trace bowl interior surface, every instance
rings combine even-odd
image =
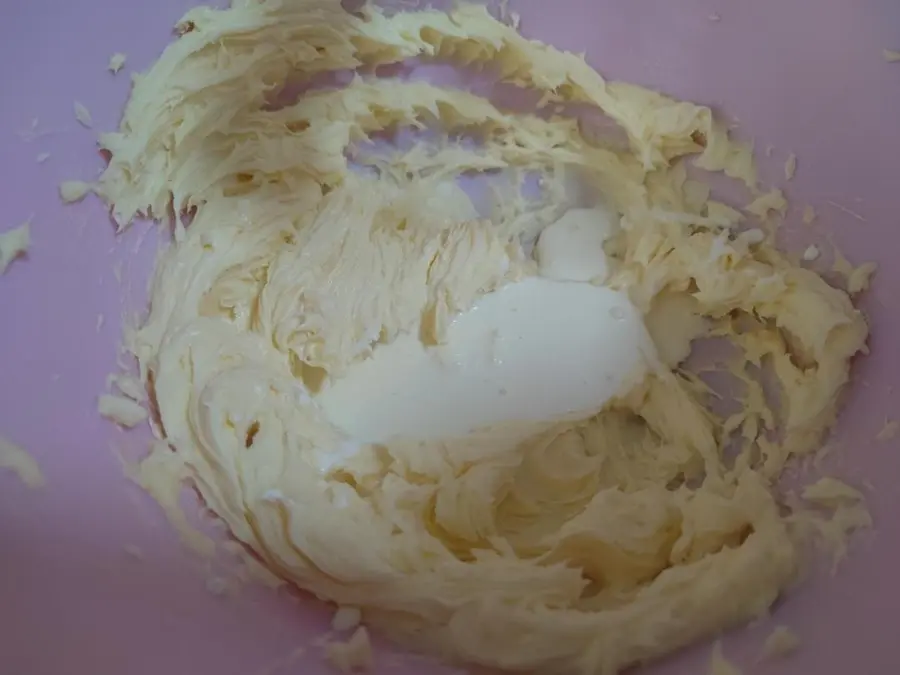
[[[117,239],[103,206],[94,198],[67,208],[58,203],[57,184],[64,179],[92,179],[101,167],[93,133],[79,126],[72,112],[76,99],[92,110],[95,131],[115,128],[129,88],[129,72],[147,69],[169,40],[174,23],[192,3],[185,0],[141,2],[34,0],[5,8],[0,41],[0,139],[4,203],[1,231],[32,217],[32,249],[0,278],[0,435],[30,450],[41,466],[48,484],[30,491],[9,472],[0,473],[0,625],[4,625],[2,665],[7,672],[154,675],[160,672],[237,675],[329,672],[314,641],[326,631],[331,613],[324,605],[300,594],[249,587],[234,595],[218,596],[207,591],[208,565],[185,550],[155,504],[124,477],[113,446],[133,453],[146,442],[148,433],[121,433],[96,415],[96,398],[116,364],[123,311],[140,311],[156,249],[156,229],[142,224]],[[709,105],[731,118],[760,149],[761,177],[779,183],[788,154],[798,155],[797,174],[786,190],[792,204],[784,240],[797,249],[830,236],[853,262],[876,261],[881,267],[862,303],[871,320],[871,356],[859,359],[826,467],[865,489],[877,526],[854,539],[849,556],[835,577],[819,572],[779,603],[774,618],[727,636],[724,649],[734,661],[750,667],[773,625],[790,625],[804,642],[800,651],[789,659],[753,666],[753,673],[883,673],[900,667],[892,626],[900,606],[900,585],[889,582],[900,563],[900,458],[900,439],[875,441],[886,419],[899,414],[900,270],[891,259],[900,248],[900,192],[896,179],[900,142],[900,65],[884,61],[882,48],[900,49],[900,5],[894,0],[762,0],[734,4],[714,0],[513,0],[525,34],[579,53],[608,77],[638,83]],[[443,673],[453,669],[422,664],[380,646],[375,673]],[[667,675],[702,672],[709,650],[699,646],[649,669]],[[114,77],[105,70],[111,53],[127,52],[127,70]],[[813,227],[799,224],[804,205],[814,205],[820,217]]]

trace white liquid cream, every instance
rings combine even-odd
[[[394,437],[430,439],[464,435],[474,429],[501,423],[542,421],[588,416],[600,410],[612,396],[623,393],[644,375],[655,353],[640,314],[624,293],[582,281],[604,275],[607,267],[601,244],[611,231],[610,215],[602,210],[577,209],[570,212],[546,230],[538,244],[541,268],[553,269],[553,279],[533,277],[506,286],[481,298],[470,310],[457,316],[449,326],[444,345],[427,347],[414,335],[403,335],[390,344],[376,347],[371,358],[354,366],[317,398],[329,418],[346,433],[362,442],[382,442]],[[551,245],[545,246],[547,231],[552,235]]]
[[[607,261],[603,246],[607,238],[612,235],[617,227],[617,218],[610,212],[603,208],[571,209],[557,221],[544,229],[541,233],[535,249],[535,254],[541,275],[551,279],[586,282],[591,281],[603,281],[607,275]]]

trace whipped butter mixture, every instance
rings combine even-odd
[[[173,495],[187,482],[276,575],[343,606],[360,608],[363,623],[415,649],[462,661],[542,672],[613,673],[765,613],[799,569],[798,499],[790,509],[775,485],[789,458],[817,450],[832,421],[852,357],[866,348],[867,324],[848,296],[773,248],[770,237],[687,175],[687,164],[744,181],[753,213],[769,218],[785,208],[780,193],[759,188],[750,147],[731,141],[706,108],[627,84],[606,81],[580,57],[525,38],[478,7],[386,14],[372,8],[348,14],[336,0],[239,0],[229,10],[193,9],[178,25],[180,36],[136,82],[119,131],[100,136],[112,159],[96,188],[122,227],[138,216],[176,217],[173,240],[158,262],[147,320],[127,338],[148,391],[154,428],[162,439],[145,462],[144,481],[155,495]],[[481,96],[416,80],[373,79],[373,68],[419,56],[472,67],[489,63],[503,81],[543,92],[543,114],[503,111]],[[698,336],[731,343],[721,369],[730,373],[732,406],[715,406],[712,391],[680,367]],[[583,136],[579,122],[558,112],[568,102],[597,106],[623,131],[628,143]],[[539,176],[535,195],[498,187],[489,208],[476,208],[454,179],[484,171],[516,187]],[[282,87],[339,69],[358,71],[346,86],[312,89],[285,103]],[[432,132],[405,147],[378,153],[366,139],[396,128],[426,128]],[[572,175],[589,187],[587,201],[565,199]]]

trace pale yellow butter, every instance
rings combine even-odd
[[[791,457],[815,452],[835,417],[837,396],[848,381],[850,359],[865,348],[868,326],[848,295],[778,252],[762,230],[733,231],[747,213],[764,220],[784,215],[788,204],[779,188],[760,193],[751,144],[733,142],[709,109],[602,77],[578,57],[526,39],[478,7],[387,15],[369,6],[361,16],[348,15],[336,0],[239,3],[229,10],[194,9],[179,23],[181,35],[135,84],[119,131],[100,136],[113,158],[95,187],[123,228],[139,214],[193,211],[160,258],[151,289],[151,313],[127,341],[140,366],[141,387],[116,384],[123,396],[101,398],[102,412],[125,427],[145,420],[142,390],[153,392],[154,428],[161,437],[136,477],[166,507],[180,531],[205,555],[216,550],[209,538],[195,534],[177,503],[183,483],[193,484],[234,533],[285,579],[349,609],[334,620],[348,630],[364,620],[401,643],[478,664],[517,670],[613,673],[762,615],[796,576],[798,544],[771,486]],[[421,351],[445,344],[461,314],[542,273],[561,283],[604,285],[630,302],[609,320],[644,314],[651,343],[635,376],[602,409],[545,420],[516,420],[445,438],[390,437],[369,445],[335,422],[322,403],[330,388],[385,346],[418,339]],[[495,66],[509,83],[540,89],[548,102],[592,103],[617,124],[628,146],[586,142],[572,120],[506,112],[476,94],[423,82],[356,78],[343,88],[313,92],[277,111],[266,105],[273,85],[293,75],[378,66],[422,56]],[[740,354],[731,369],[747,384],[739,413],[723,421],[709,411],[699,383],[676,371],[697,339],[710,335],[730,340]],[[601,237],[588,220],[572,224],[583,256],[574,275],[547,261],[560,242],[540,234],[559,219],[568,170],[584,180],[616,221]],[[442,140],[372,159],[372,172],[355,172],[346,159],[361,138],[427,121],[448,134],[475,131],[485,142],[477,148]],[[516,190],[499,190],[488,220],[451,183],[457,175],[502,170],[512,182],[537,173],[551,198],[532,207]],[[758,197],[740,209],[710,199],[709,188],[687,179],[684,159],[744,182]],[[768,441],[776,419],[748,365],[766,361],[781,384],[783,435]],[[349,642],[329,648],[329,658],[342,670],[371,666],[367,629],[358,627]],[[722,459],[728,431],[737,432],[746,444],[734,468]],[[835,515],[842,536],[863,517],[842,500]]]

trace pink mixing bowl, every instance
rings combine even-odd
[[[0,672],[27,675],[196,675],[313,674],[330,672],[313,641],[326,630],[330,614],[325,606],[300,594],[249,587],[235,595],[215,595],[207,590],[208,565],[185,550],[153,502],[125,479],[111,443],[141,448],[145,432],[122,434],[96,415],[96,397],[116,363],[123,309],[140,309],[155,250],[155,233],[143,225],[117,239],[98,200],[63,208],[56,194],[60,180],[93,178],[100,167],[93,134],[73,119],[75,99],[92,110],[95,129],[113,129],[129,89],[128,71],[146,69],[161,51],[190,0],[6,1],[0,26],[0,148],[3,204],[0,231],[32,217],[33,248],[0,278],[0,435],[30,450],[48,479],[45,488],[31,491],[8,473],[0,473]],[[900,488],[900,438],[878,443],[874,438],[888,416],[900,415],[900,356],[900,269],[892,258],[900,249],[900,186],[896,180],[900,148],[900,64],[883,60],[882,48],[900,49],[900,4],[895,0],[520,0],[523,32],[572,51],[586,51],[588,60],[608,76],[640,83],[727,111],[763,151],[763,176],[778,180],[789,152],[799,156],[797,175],[787,191],[793,203],[788,240],[797,248],[830,235],[853,261],[876,260],[882,267],[863,302],[872,324],[871,355],[858,361],[828,467],[867,490],[877,527],[853,540],[849,558],[836,575],[815,574],[776,607],[774,618],[725,637],[725,653],[753,673],[879,674],[900,672],[896,617],[900,611]],[[755,664],[760,644],[775,624],[789,624],[803,640],[802,650],[783,661]],[[452,671],[395,656],[379,645],[376,673],[439,673]],[[707,647],[692,649],[650,670],[671,675],[704,672]],[[115,77],[105,71],[109,56],[118,50],[128,54],[127,70]],[[821,218],[813,228],[798,224],[803,205],[814,204]]]

